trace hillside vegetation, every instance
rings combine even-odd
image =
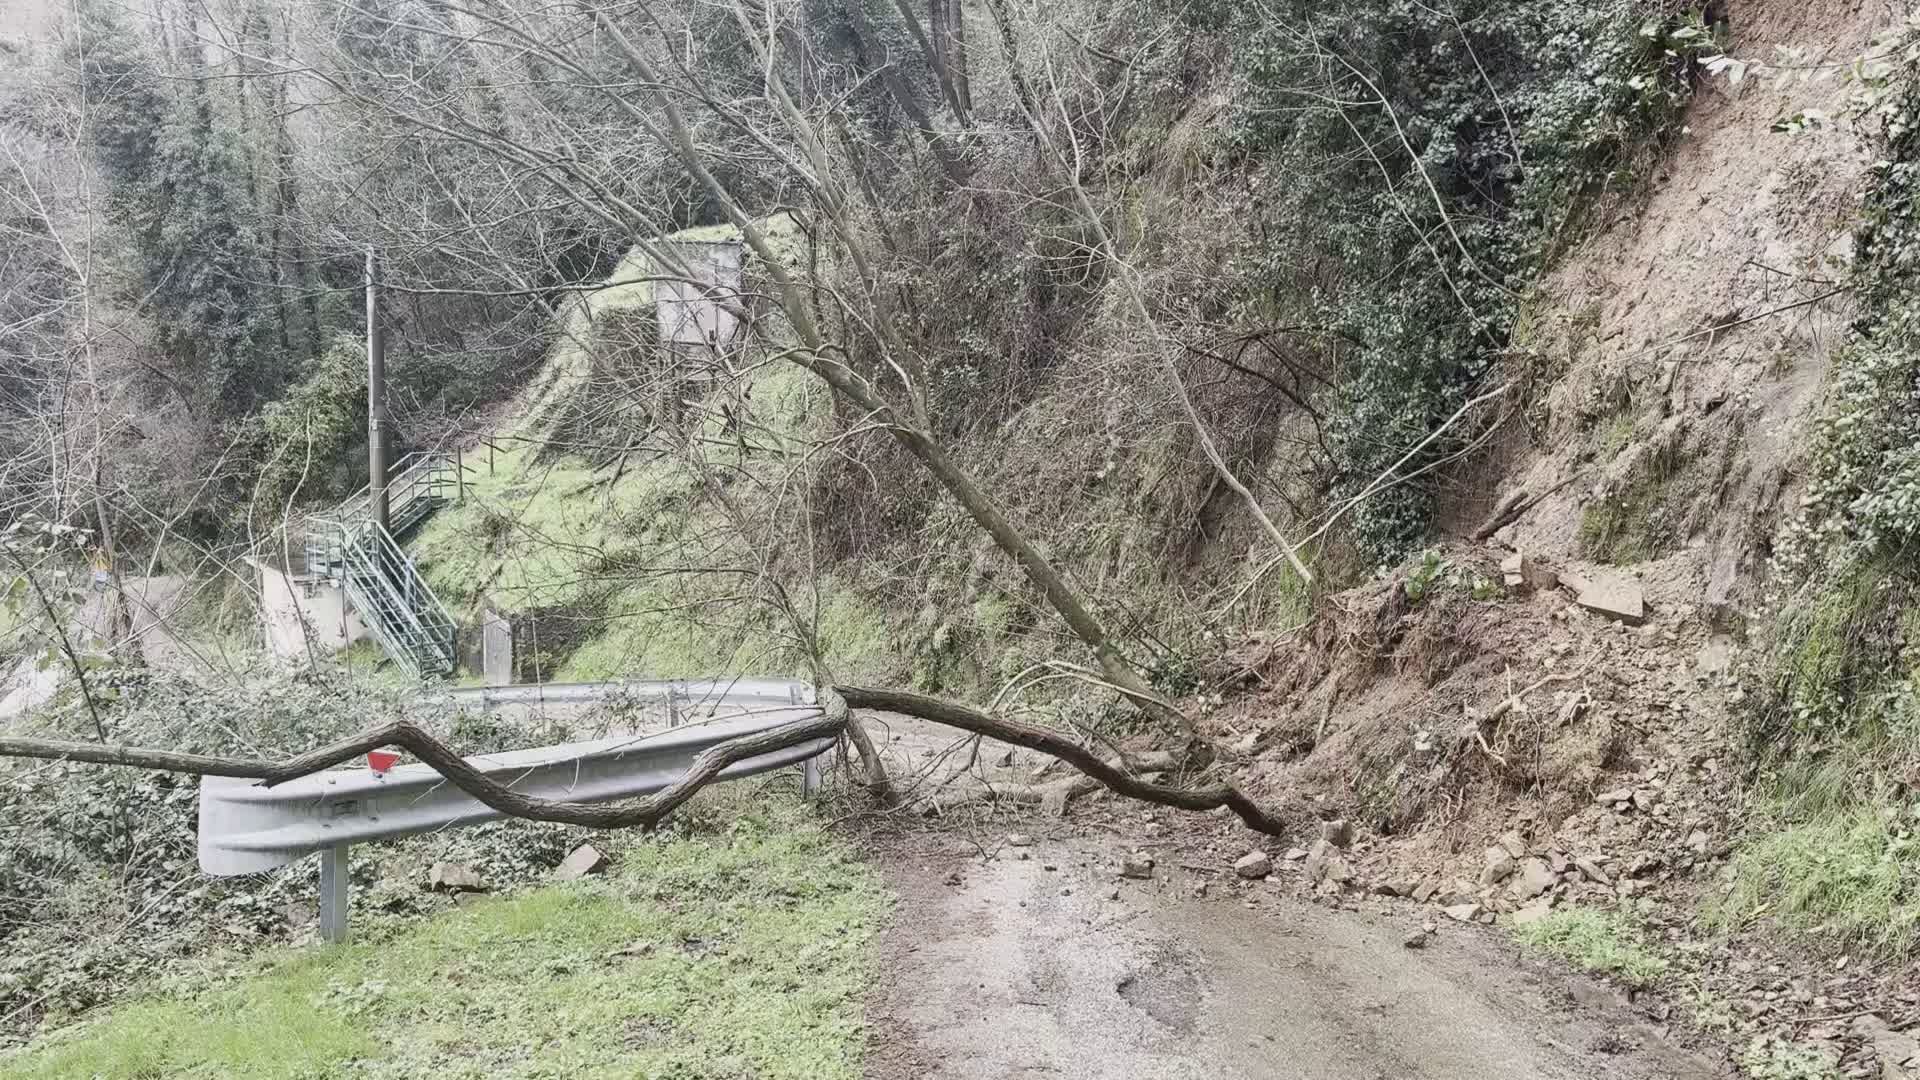
[[[1911,976],[1920,926],[1919,296],[1920,17],[1827,3],[1269,1],[638,4],[602,8],[409,0],[83,3],[28,42],[0,91],[7,160],[0,211],[0,515],[8,564],[0,657],[72,673],[76,686],[22,724],[39,733],[216,748],[223,733],[156,703],[176,685],[128,643],[130,575],[191,576],[227,627],[259,599],[248,557],[273,559],[366,473],[366,253],[374,251],[399,447],[458,452],[464,490],[408,541],[428,581],[468,631],[491,609],[513,622],[520,681],[750,673],[911,687],[1028,718],[1107,749],[1131,738],[1254,793],[1304,828],[1347,820],[1363,838],[1333,879],[1316,852],[1311,889],[1400,893],[1483,919],[1529,911],[1539,948],[1656,991],[1775,997],[1740,1016],[1760,1076],[1807,1031],[1771,1010],[1793,973],[1755,992],[1744,971],[1830,964],[1821,998],[1857,1004]],[[10,940],[71,941],[47,867],[105,876],[133,839],[99,819],[0,864]],[[739,243],[743,286],[718,298],[742,333],[706,346],[662,343],[661,286],[708,286],[685,241]],[[302,670],[286,730],[247,736],[291,751],[321,697],[366,704],[325,658]],[[17,1011],[93,1003],[35,963],[0,998]],[[78,815],[0,790],[8,827]],[[90,603],[110,617],[95,649],[67,633]],[[464,721],[446,732],[488,744],[526,736]],[[134,911],[155,879],[128,872],[119,887]]]

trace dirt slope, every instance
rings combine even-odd
[[[1804,67],[1748,77],[1735,87],[1722,77],[1705,80],[1688,114],[1686,131],[1655,168],[1651,184],[1603,214],[1601,225],[1545,283],[1530,345],[1556,370],[1527,446],[1514,448],[1490,494],[1521,488],[1547,496],[1495,539],[1553,560],[1605,557],[1644,563],[1654,604],[1702,603],[1717,617],[1749,605],[1774,525],[1790,498],[1803,427],[1820,394],[1832,355],[1843,340],[1850,307],[1841,285],[1859,191],[1870,161],[1861,138],[1839,123],[1792,135],[1773,130],[1777,120],[1814,108],[1837,117],[1846,90],[1831,67],[1809,81]],[[1754,0],[1728,6],[1731,55],[1775,63],[1777,45],[1803,50],[1799,65],[1850,61],[1891,18],[1887,9],[1875,4]],[[1452,525],[1464,533],[1486,506],[1462,504]]]

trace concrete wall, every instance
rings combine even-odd
[[[252,562],[259,575],[266,646],[275,655],[284,659],[306,658],[310,633],[313,650],[320,653],[332,653],[368,635],[357,615],[349,612],[344,590],[327,579],[289,573],[259,561]]]

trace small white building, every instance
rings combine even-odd
[[[739,318],[728,305],[738,306],[742,299],[743,246],[738,240],[715,241],[662,241],[662,246],[679,257],[694,280],[658,281],[654,293],[661,343],[674,348],[703,347],[719,352],[732,345],[739,333]]]

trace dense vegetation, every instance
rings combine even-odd
[[[1425,543],[1443,483],[1554,371],[1526,334],[1536,288],[1597,208],[1627,197],[1673,136],[1721,30],[1714,5],[1352,1],[1333,18],[1311,2],[909,5],[863,0],[760,7],[662,1],[597,9],[490,0],[464,7],[430,0],[161,0],[145,12],[83,0],[0,86],[0,131],[14,168],[0,173],[0,526],[9,527],[0,651],[55,661],[86,549],[103,546],[116,568],[183,569],[241,608],[252,578],[237,557],[282,551],[284,520],[358,486],[366,443],[363,266],[370,247],[383,268],[395,417],[405,446],[489,444],[490,471],[415,541],[429,580],[463,616],[497,605],[517,616],[524,678],[742,671],[882,675],[940,691],[1084,685],[1092,666],[1139,701],[1208,689],[1203,663],[1229,635],[1301,625],[1316,591],[1349,584]],[[1883,146],[1852,271],[1862,313],[1819,420],[1802,511],[1775,544],[1751,741],[1782,781],[1780,832],[1747,854],[1729,908],[1786,895],[1782,913],[1900,950],[1920,939],[1911,829],[1883,812],[1920,726],[1920,423],[1912,406],[1920,387],[1920,134],[1910,35],[1861,68],[1858,115]],[[51,765],[0,787],[0,1007],[28,1021],[85,1009],[118,989],[105,973],[179,958],[217,924],[248,941],[285,930],[280,906],[301,882],[164,892],[186,849],[189,786]],[[232,737],[285,752],[337,734],[388,701],[324,676],[242,693],[184,690],[100,657],[70,657],[94,682],[35,719],[48,731],[212,750]],[[747,348],[712,356],[661,347],[652,288],[681,270],[663,238],[747,240]],[[1541,946],[1639,980],[1654,969],[1603,949],[1620,927],[1584,912],[1541,926]],[[1590,515],[1584,549],[1605,561],[1649,553],[1628,528],[1650,505],[1622,499]],[[523,877],[557,858],[557,834],[515,834]],[[1170,722],[1102,698],[1079,721]],[[1597,436],[1608,459],[1635,440],[1624,412]],[[156,1049],[204,1063],[224,1050],[180,1043]],[[298,970],[273,985],[283,997],[319,984]],[[461,728],[462,745],[480,749],[509,735]],[[239,709],[272,725],[208,726]]]
[[[1742,857],[1735,887],[1716,916],[1733,924],[1769,908],[1793,926],[1833,935],[1842,941],[1910,956],[1920,945],[1920,819],[1910,795],[1920,762],[1920,582],[1915,556],[1920,536],[1920,290],[1915,289],[1920,247],[1920,22],[1912,20],[1879,37],[1853,70],[1849,120],[1863,127],[1880,155],[1867,188],[1851,273],[1859,305],[1850,340],[1837,358],[1814,429],[1803,504],[1775,536],[1767,617],[1752,629],[1764,648],[1751,673],[1757,691],[1746,708],[1751,753],[1769,782],[1757,840]]]
[[[1912,53],[1920,31],[1909,25],[1886,36],[1859,70],[1853,118],[1869,128],[1884,157],[1876,165],[1857,242],[1853,271],[1860,308],[1852,341],[1838,362],[1817,424],[1803,509],[1779,534],[1772,571],[1782,623],[1773,688],[1755,735],[1761,742],[1823,741],[1863,731],[1914,738],[1920,731],[1920,611],[1916,603],[1915,548],[1920,542],[1920,416],[1912,406],[1920,388],[1920,306],[1915,288],[1920,252],[1920,61]]]
[[[1538,276],[1574,236],[1574,227],[1594,199],[1629,192],[1691,95],[1695,57],[1714,43],[1698,9],[1683,15],[1631,3],[1474,5],[1451,10],[1391,2],[1344,6],[1339,20],[1315,19],[1315,5],[1302,5],[1280,20],[1243,14],[1238,37],[1238,142],[1264,173],[1263,248],[1251,254],[1245,304],[1327,342],[1341,354],[1326,426],[1327,467],[1336,496],[1356,496],[1448,417],[1475,390],[1526,371],[1508,355],[1516,321]],[[1354,543],[1375,563],[1394,562],[1422,540],[1429,520],[1431,484],[1414,483],[1368,500],[1352,516]],[[1468,441],[1461,437],[1414,461],[1415,469]],[[1314,103],[1350,95],[1355,108],[1316,108]]]
[[[1144,399],[1116,421],[1150,420],[1166,400],[1149,367],[1090,363],[1087,351],[1128,332],[1110,311],[1110,269],[1083,256],[1086,232],[1041,159],[995,135],[1028,127],[1074,144],[1083,184],[1125,259],[1148,268],[1151,317],[1208,379],[1198,396],[1234,467],[1272,475],[1277,512],[1306,525],[1327,500],[1357,494],[1452,413],[1467,394],[1513,374],[1506,352],[1519,303],[1587,199],[1624,186],[1686,98],[1700,20],[1622,4],[1493,6],[1441,13],[1381,2],[1326,24],[1309,4],[1287,12],[1229,4],[1103,12],[1084,50],[1063,16],[992,9],[947,63],[913,43],[953,34],[878,3],[806,12],[772,60],[793,95],[828,109],[844,153],[886,228],[860,267],[831,255],[849,210],[794,171],[793,143],[757,145],[753,125],[780,119],[736,20],[704,9],[652,11],[699,47],[707,108],[689,111],[705,166],[741,208],[765,214],[802,193],[821,217],[813,268],[837,288],[896,290],[899,314],[870,341],[826,310],[861,368],[884,372],[887,351],[912,348],[927,382],[915,390],[941,431],[964,442],[1089,374]],[[629,111],[646,96],[591,80],[624,60],[605,41],[579,52],[567,18],[402,2],[337,6],[319,0],[275,10],[253,3],[161,9],[150,23],[109,4],[84,4],[41,57],[41,87],[9,100],[8,121],[44,155],[46,173],[13,177],[42,218],[11,223],[28,257],[9,264],[8,294],[60,300],[38,327],[8,335],[8,504],[125,537],[130,547],[225,544],[294,501],[322,499],[354,486],[366,434],[357,356],[364,249],[377,247],[386,269],[395,407],[404,441],[424,446],[490,429],[472,410],[504,396],[544,353],[574,285],[597,285],[634,241],[725,216],[712,194]],[[817,480],[829,546],[863,547],[925,526],[934,493],[869,437]],[[1367,565],[1394,558],[1420,539],[1431,476],[1363,502],[1342,532]],[[1207,483],[1191,437],[1108,451],[1108,488],[1171,464]],[[593,439],[646,439],[651,414],[600,402]],[[1207,500],[1162,511],[1163,544],[1184,545],[1179,519],[1198,510],[1202,534],[1220,532],[1223,508]],[[1169,191],[1197,193],[1208,215],[1252,214],[1211,236],[1185,225]],[[848,497],[849,469],[883,468],[902,486],[876,505]],[[31,426],[52,409],[74,430],[63,448],[40,448]],[[1189,116],[1195,95],[1225,91],[1229,116]],[[1470,423],[1409,463],[1413,469],[1466,444]],[[1189,146],[1157,162],[1150,147],[1186,127]],[[1194,278],[1211,255],[1229,269],[1227,280]],[[541,45],[515,57],[500,50],[515,33]],[[971,176],[963,210],[946,214],[950,191]],[[1034,89],[1052,83],[1064,126]]]

